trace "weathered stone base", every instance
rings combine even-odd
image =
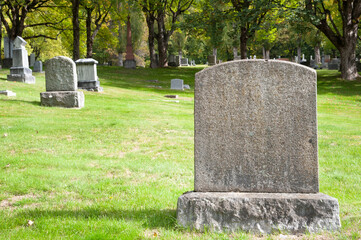
[[[10,81],[22,82],[30,84],[35,84],[35,77],[31,75],[26,75],[15,74],[11,75],[7,75],[7,80]]]
[[[22,82],[30,84],[35,84],[35,78],[36,77],[32,76],[32,71],[30,68],[22,67],[11,67],[10,70],[10,75],[7,75],[7,80],[10,81]]]
[[[136,68],[136,61],[134,60],[125,60],[124,63],[124,67],[127,68]]]
[[[102,92],[104,88],[100,87],[100,82],[95,80],[91,80],[93,81],[78,81],[78,88],[83,89],[90,91]]]
[[[207,229],[215,231],[224,231],[228,232],[243,231],[258,233],[270,233],[281,230],[292,234],[309,232],[313,233],[325,230],[332,231],[337,231],[341,226],[339,216],[339,207],[337,199],[331,197],[321,193],[313,194],[253,193],[237,193],[231,192],[227,193],[215,192],[188,192],[179,197],[177,208],[177,220],[180,225],[184,227],[201,231]]]
[[[40,93],[41,103],[42,106],[58,107],[71,108],[83,108],[84,106],[84,94],[83,92],[75,91],[53,91],[49,92],[44,92]]]

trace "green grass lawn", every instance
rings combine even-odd
[[[46,91],[44,74],[36,73],[36,85],[31,85],[6,81],[7,69],[0,70],[0,90],[8,89],[17,93],[16,97],[0,96],[0,239],[223,239],[255,239],[254,235],[238,233],[233,234],[199,233],[179,228],[176,223],[176,209],[177,199],[182,193],[193,189],[193,103],[194,74],[203,68],[138,69],[134,70],[113,67],[98,67],[98,73],[104,92],[85,92],[85,108],[78,109],[40,107],[40,92]],[[318,114],[320,181],[320,191],[337,198],[340,204],[342,232],[300,236],[306,239],[361,239],[361,81],[347,82],[340,80],[338,71],[320,70],[318,80]],[[169,89],[171,78],[181,78],[193,89],[180,92]],[[165,94],[178,94],[178,99],[164,98]],[[272,235],[259,238],[277,239],[279,235]]]

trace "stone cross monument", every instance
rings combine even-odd
[[[180,225],[203,231],[206,227],[218,231],[235,231],[239,230],[266,233],[282,230],[292,233],[305,232],[316,232],[324,230],[338,230],[340,226],[338,200],[319,192],[316,103],[316,73],[313,69],[294,63],[276,60],[241,60],[220,64],[206,69],[196,74],[195,86],[195,172],[194,191],[183,194],[178,200],[177,218]],[[222,78],[222,84],[218,83]]]
[[[126,55],[126,59],[124,63],[124,67],[127,68],[136,68],[136,63],[135,58],[133,52],[132,44],[131,33],[130,17],[128,14],[127,29],[127,38]]]
[[[26,48],[25,50],[26,41],[22,38],[18,36],[14,41],[13,48],[13,64],[11,68],[10,69],[10,75],[7,75],[8,82],[9,81],[14,81],[27,83],[32,84],[36,83],[35,82],[35,78],[36,77],[32,76],[32,71],[29,67],[28,56]]]

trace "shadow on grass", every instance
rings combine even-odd
[[[342,80],[341,77],[341,73],[337,71],[333,70],[324,70],[322,71],[318,71],[317,73],[318,77],[317,84],[318,90],[317,88],[317,93],[321,95],[328,94],[333,94],[337,95],[346,96],[360,95],[361,91],[361,79],[360,79],[353,81]]]
[[[150,91],[154,92],[163,93],[167,91],[174,91],[170,89],[170,85],[171,79],[179,78],[184,80],[184,84],[187,84],[191,86],[191,90],[184,91],[187,93],[193,93],[195,73],[203,69],[202,67],[176,68],[172,67],[166,68],[162,68],[154,69],[148,68],[126,69],[122,67],[108,66],[98,66],[98,74],[102,86],[109,86],[135,90]]]
[[[2,101],[7,101],[17,103],[24,103],[33,105],[38,106],[40,106],[40,104],[41,106],[40,101],[27,101],[23,100],[9,99],[0,99]]]
[[[110,219],[135,221],[144,222],[143,225],[146,228],[157,228],[174,229],[176,226],[176,211],[167,209],[167,210],[146,209],[144,210],[114,210],[91,208],[85,208],[80,210],[40,210],[36,209],[22,212],[18,214],[18,218],[19,217],[27,219],[48,218],[56,219],[57,218],[73,218],[77,220],[98,219]]]
[[[7,78],[0,77],[0,81],[1,80],[7,81]]]

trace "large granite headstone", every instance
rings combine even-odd
[[[77,79],[76,66],[73,60],[67,57],[62,56],[58,56],[51,59],[46,62],[46,70],[45,74],[46,86],[46,92],[40,93],[41,99],[41,105],[45,106],[49,106],[71,108],[80,108],[84,107],[84,96],[83,92],[76,91],[77,89]]]
[[[337,199],[319,193],[317,143],[316,92],[316,73],[313,69],[294,63],[275,60],[242,60],[221,64],[204,70],[196,74],[195,88],[195,171],[194,192],[185,193],[178,200],[177,218],[180,225],[203,231],[207,228],[219,231],[236,231],[240,230],[265,233],[281,230],[293,233],[304,232],[316,232],[324,230],[338,230],[340,226],[338,203]]]
[[[25,48],[25,46],[27,43],[24,39],[18,36],[14,41],[13,52],[13,63],[11,68],[10,69],[10,75],[7,75],[7,80],[10,81],[24,82],[25,83],[34,84],[35,82],[35,78],[36,77],[32,76],[32,71],[29,67],[27,51]]]
[[[80,59],[75,62],[76,64],[77,73],[78,79],[78,88],[84,89],[90,91],[95,91],[100,92],[104,90],[101,86],[100,88],[100,82],[98,81],[97,70],[97,66],[98,62],[93,59],[90,58],[86,59]]]

